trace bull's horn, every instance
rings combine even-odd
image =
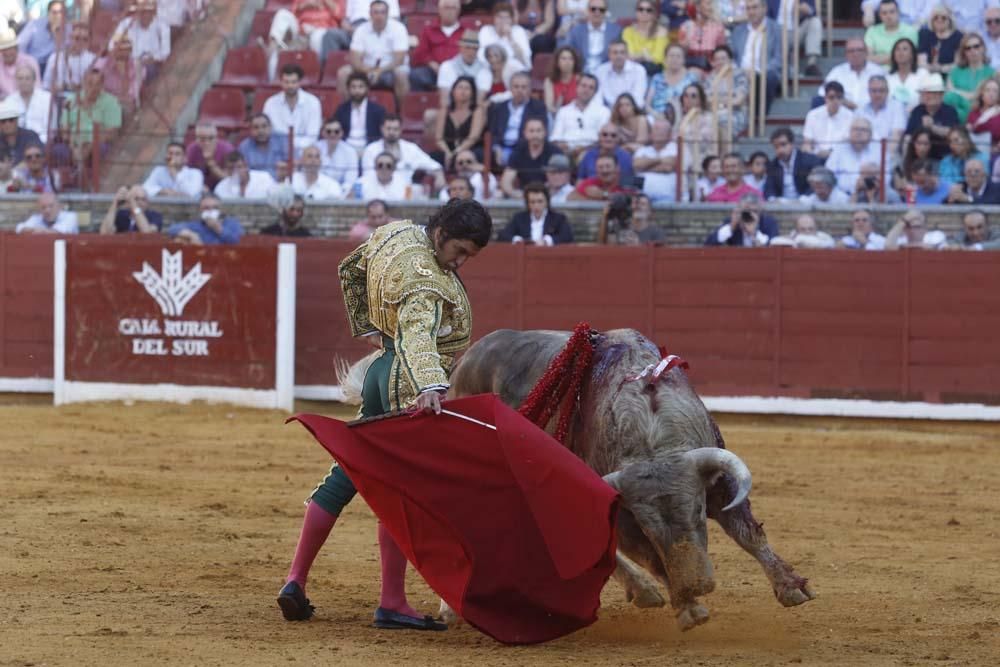
[[[736,480],[738,486],[736,496],[722,511],[727,511],[741,504],[747,497],[751,489],[751,474],[749,469],[743,461],[735,454],[727,450],[716,447],[707,447],[690,450],[686,453],[703,478],[708,479],[718,473],[726,473]]]
[[[602,478],[606,483],[617,491],[621,491],[619,487],[619,481],[621,474],[620,470],[608,474],[602,477]]]

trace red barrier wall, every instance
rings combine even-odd
[[[779,248],[757,250],[587,247],[530,248],[496,244],[487,248],[461,271],[473,304],[476,337],[498,328],[569,328],[583,319],[598,328],[635,327],[689,361],[700,390],[707,395],[773,395],[1000,402],[1000,350],[994,341],[1000,318],[1000,257],[992,253],[972,253],[808,251]],[[51,240],[0,235],[1,352],[0,377],[51,376]],[[333,358],[355,359],[370,349],[348,336],[336,265],[352,248],[348,243],[317,239],[297,240],[296,385],[334,384]],[[247,237],[245,244],[273,244],[275,239]]]

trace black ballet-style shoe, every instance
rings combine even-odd
[[[448,625],[434,620],[431,616],[413,617],[379,607],[374,613],[374,627],[381,629],[396,630],[405,629],[423,631],[447,631]]]
[[[282,612],[284,618],[288,621],[304,621],[310,619],[313,615],[315,609],[311,604],[300,585],[294,581],[289,581],[282,588],[277,598],[277,602]]]

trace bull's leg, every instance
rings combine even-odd
[[[736,484],[729,476],[723,475],[707,492],[707,515],[716,520],[733,540],[759,562],[771,584],[777,600],[784,606],[795,606],[814,599],[815,595],[808,585],[808,580],[798,575],[793,568],[771,549],[762,525],[755,520],[752,514],[749,500],[727,512],[721,510],[735,497]]]
[[[619,511],[619,548],[627,557],[646,570],[668,590],[671,606],[674,610],[678,627],[684,632],[709,621],[709,611],[698,601],[697,596],[711,591],[712,589],[697,591],[687,589],[681,590],[676,586],[671,586],[661,552],[653,544],[630,511],[623,509]]]
[[[620,552],[616,553],[617,567],[614,573],[614,577],[625,589],[626,600],[638,608],[663,607],[667,603],[657,589],[656,582],[642,569]]]

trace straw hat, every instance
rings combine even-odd
[[[0,29],[0,50],[6,50],[17,46],[18,42],[18,36],[13,29],[8,27]]]
[[[924,76],[922,84],[920,85],[919,92],[945,93],[945,88],[943,78],[939,73],[931,73]]]
[[[6,99],[0,103],[0,120],[6,120],[15,118],[19,118],[22,112],[11,99]]]

